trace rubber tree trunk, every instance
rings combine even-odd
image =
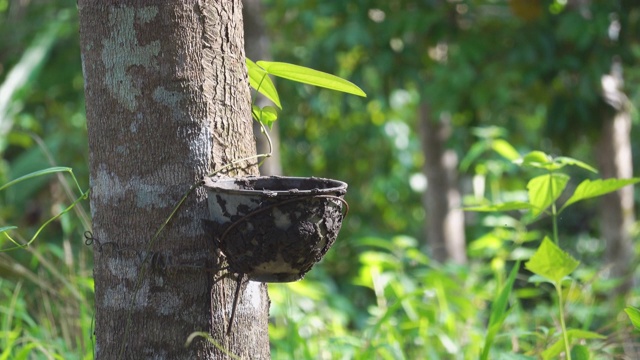
[[[254,61],[265,60],[270,60],[271,58],[269,51],[270,44],[263,18],[262,0],[243,0],[244,10],[245,49],[247,56]],[[274,123],[271,129],[267,129],[271,140],[271,148],[266,137],[262,132],[262,128],[259,123],[254,121],[253,124],[254,133],[256,137],[257,149],[258,154],[267,154],[271,149],[271,156],[264,161],[260,167],[260,173],[263,175],[282,175],[282,167],[280,153],[280,139],[278,122]],[[266,105],[275,106],[270,101],[260,95],[256,100],[256,105],[262,107]]]
[[[610,75],[605,75],[602,80],[604,97],[614,111],[607,111],[604,119],[599,141],[596,148],[598,165],[603,178],[633,178],[633,167],[631,143],[631,126],[632,122],[629,107],[629,101],[623,91],[622,65],[615,61]],[[634,203],[634,189],[631,185],[602,197],[600,209],[601,223],[601,233],[605,241],[605,262],[610,268],[610,277],[622,279],[624,283],[615,291],[619,294],[628,292],[632,285],[633,258],[634,250],[631,232],[635,220]]]
[[[244,56],[242,5],[240,0],[177,0],[157,2],[80,0],[78,4],[88,127],[94,255],[96,359],[224,359],[238,356],[244,359],[269,359],[268,328],[268,299],[264,283],[244,282],[231,331],[227,334],[236,286],[236,280],[218,271],[218,255],[203,220],[208,218],[207,193],[197,187],[155,240],[151,240],[183,195],[202,178],[232,161],[256,154],[250,115],[250,98]],[[230,174],[257,174],[256,165],[244,162]],[[196,332],[208,333],[213,342],[199,336],[185,348],[186,339]]]
[[[457,176],[458,159],[456,154],[452,149],[447,149],[446,144],[452,130],[447,118],[432,119],[430,107],[423,102],[419,107],[418,119],[420,136],[425,159],[424,173],[428,181],[428,186],[423,199],[427,217],[426,227],[425,231],[429,248],[434,259],[441,262],[450,260],[462,264],[467,262],[464,226],[464,214],[461,208],[461,198]]]

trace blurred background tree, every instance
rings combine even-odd
[[[270,3],[275,57],[347,76],[367,89],[371,99],[366,105],[344,99],[339,110],[334,97],[325,102],[322,94],[285,114],[283,123],[285,168],[297,171],[306,165],[296,163],[296,148],[311,146],[302,157],[310,172],[319,170],[313,164],[332,162],[325,169],[340,169],[342,161],[357,163],[364,160],[370,165],[359,175],[355,165],[342,177],[359,184],[357,203],[374,200],[366,185],[382,181],[386,195],[363,218],[381,217],[381,221],[371,221],[381,227],[425,239],[426,250],[435,260],[465,262],[465,234],[460,206],[460,189],[470,174],[458,175],[458,158],[463,157],[473,141],[469,129],[476,126],[502,126],[508,131],[508,140],[520,150],[539,148],[552,153],[561,153],[597,161],[603,177],[632,177],[631,116],[635,86],[623,86],[625,78],[634,79],[636,74],[623,74],[622,70],[638,59],[638,6],[629,1],[412,1],[408,0],[331,3],[292,1]],[[605,198],[600,217],[608,262],[615,278],[631,272],[631,226],[634,221],[632,188],[627,188],[618,194]],[[424,210],[416,207],[418,184],[425,184]],[[359,122],[378,131],[377,138],[355,128]],[[404,217],[390,214],[393,203],[400,203]],[[304,129],[303,137],[294,144],[286,143],[297,136],[296,127]],[[312,131],[317,121],[326,124],[316,136]],[[324,153],[323,160],[309,161],[314,152]],[[299,88],[289,96],[311,96]],[[426,225],[420,232],[415,225],[421,223]],[[283,87],[285,99],[290,88]],[[385,158],[383,152],[396,155]]]
[[[484,199],[511,200],[521,197],[526,180],[510,162],[515,152],[503,143],[505,139],[521,154],[533,149],[570,156],[598,165],[601,176],[632,177],[638,167],[638,113],[640,74],[640,5],[634,0],[362,0],[356,1],[246,0],[247,47],[251,37],[264,44],[259,52],[246,52],[255,59],[268,58],[308,66],[345,77],[362,87],[370,96],[365,100],[286,82],[277,83],[284,107],[274,137],[280,135],[281,171],[287,175],[330,177],[348,181],[351,211],[335,247],[304,281],[286,286],[270,286],[273,303],[272,345],[278,358],[315,358],[342,353],[362,358],[385,347],[390,353],[408,356],[428,348],[432,358],[447,358],[447,354],[473,353],[481,339],[488,304],[503,278],[509,261],[530,249],[511,213],[501,217],[461,213],[460,205]],[[0,0],[0,117],[1,182],[54,163],[73,167],[79,178],[87,180],[86,137],[75,1]],[[47,343],[54,342],[58,353],[87,347],[91,309],[91,267],[81,235],[89,226],[68,215],[28,252],[1,253],[2,303],[14,303],[13,314],[23,308],[22,318],[2,311],[4,331],[17,331]],[[633,359],[634,337],[620,329],[619,306],[608,306],[602,299],[616,292],[616,303],[640,301],[637,285],[638,230],[633,209],[638,200],[630,187],[602,200],[592,201],[558,220],[569,250],[583,262],[583,281],[594,285],[575,299],[574,313],[582,326],[609,330],[611,342]],[[68,201],[60,179],[43,179],[0,194],[0,224],[17,224],[28,234],[30,228]],[[540,321],[549,301],[538,289],[520,283],[522,303],[514,308],[506,325],[515,332],[528,324],[553,327]],[[517,349],[505,338],[501,346],[505,351],[536,352],[542,340],[519,340]],[[34,294],[46,294],[53,304],[47,309]],[[45,264],[60,270],[58,278]],[[67,311],[75,311],[72,318],[61,317]],[[63,303],[72,294],[78,302]],[[576,181],[589,175],[575,173]]]

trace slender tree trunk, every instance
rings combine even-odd
[[[633,178],[633,166],[630,134],[632,122],[627,97],[622,91],[623,86],[622,65],[615,60],[611,74],[605,75],[602,80],[604,97],[614,110],[612,114],[608,111],[603,123],[597,148],[597,159],[602,178]],[[634,250],[631,233],[632,227],[635,221],[634,204],[634,189],[631,185],[601,198],[601,233],[606,242],[605,259],[607,265],[611,267],[610,274],[612,278],[623,278],[623,283],[618,289],[618,293],[626,293],[632,286],[631,276]]]
[[[229,162],[256,153],[251,124],[248,81],[245,68],[241,0],[177,0],[157,2],[80,0],[78,4],[89,138],[94,254],[96,359],[225,359],[234,354],[244,359],[269,359],[268,331],[268,299],[264,283],[244,282],[231,333],[227,335],[236,284],[233,279],[208,270],[219,264],[211,233],[207,233],[202,220],[208,218],[207,195],[202,188],[197,188],[154,241],[149,243],[176,204],[192,185]],[[194,332],[208,333],[217,345],[200,337],[185,348],[186,339]],[[256,167],[245,165],[237,174],[256,174]]]
[[[247,56],[254,61],[271,59],[269,51],[270,43],[267,34],[263,18],[262,0],[243,0],[244,9],[245,48]],[[262,132],[262,128],[259,123],[254,121],[253,124],[254,133],[256,137],[257,152],[260,154],[266,154],[271,150],[271,156],[264,161],[260,167],[260,173],[263,175],[282,175],[282,167],[280,153],[280,144],[279,127],[278,122],[274,123],[271,129],[267,130],[271,139],[272,144],[271,148],[266,137]],[[266,105],[273,105],[266,98],[259,96],[256,101],[256,105],[262,107]]]
[[[426,231],[427,241],[434,259],[442,262],[452,260],[461,264],[467,262],[464,226],[464,214],[461,208],[461,197],[458,185],[457,175],[458,159],[454,151],[446,148],[446,143],[452,131],[447,119],[442,118],[437,120],[432,119],[430,107],[423,102],[419,107],[419,120],[420,134],[425,160],[424,171],[428,181],[428,186],[423,200],[427,215]]]

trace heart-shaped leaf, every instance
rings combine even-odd
[[[533,206],[532,217],[534,218],[541,214],[545,210],[559,197],[565,188],[569,180],[569,176],[561,173],[551,173],[533,178],[528,182],[527,187],[529,194],[529,203]]]
[[[564,277],[569,275],[578,267],[580,263],[567,253],[562,250],[547,237],[545,237],[540,246],[528,262],[525,263],[525,267],[532,272],[549,280],[556,284],[560,284]]]

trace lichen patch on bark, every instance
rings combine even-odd
[[[128,75],[128,71],[131,66],[158,66],[155,58],[160,52],[160,41],[154,41],[147,45],[141,46],[136,38],[135,21],[137,16],[144,24],[156,16],[158,12],[157,7],[146,7],[138,9],[125,7],[120,8],[112,8],[109,17],[109,23],[116,30],[111,33],[111,37],[103,41],[102,59],[107,72],[105,80],[112,96],[130,111],[134,111],[137,106],[136,97],[141,95],[140,90]]]

